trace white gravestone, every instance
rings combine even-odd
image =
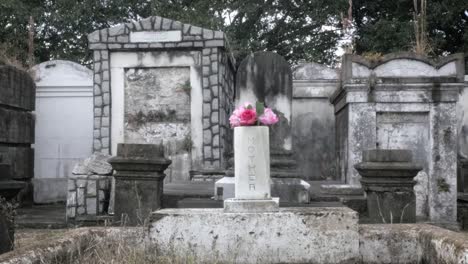
[[[279,199],[271,198],[270,162],[269,139],[269,128],[265,126],[252,126],[250,127],[238,127],[234,128],[234,147],[235,169],[235,198],[231,199],[225,200],[224,206],[226,212],[252,211],[277,211],[278,207]]]

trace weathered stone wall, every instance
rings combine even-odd
[[[96,31],[88,35],[89,48],[94,50],[94,91],[95,95],[94,124],[94,150],[109,153],[115,151],[110,149],[112,145],[120,142],[111,143],[111,116],[112,110],[110,72],[110,61],[111,53],[118,52],[138,53],[147,52],[199,51],[201,55],[196,62],[196,67],[200,67],[201,71],[202,103],[197,109],[202,109],[202,124],[200,130],[201,144],[200,148],[201,157],[200,166],[195,166],[195,170],[220,168],[223,164],[222,152],[229,137],[226,132],[224,113],[231,111],[233,92],[232,83],[233,75],[232,61],[226,36],[223,32],[206,29],[159,17],[150,17],[139,21],[120,25],[110,28]],[[197,136],[192,134],[192,139]],[[167,63],[171,63],[170,59]]]
[[[346,131],[339,140],[337,152],[340,159],[338,163],[347,167],[341,169],[341,177],[349,185],[360,186],[359,175],[353,166],[361,161],[362,150],[379,148],[402,149],[412,149],[415,160],[424,166],[424,170],[416,177],[418,183],[415,188],[417,200],[417,216],[421,219],[427,219],[438,222],[453,222],[456,218],[456,189],[457,125],[456,106],[460,90],[463,86],[464,67],[463,56],[459,54],[447,57],[438,62],[412,54],[403,53],[387,55],[377,61],[367,61],[361,57],[353,55],[344,55],[341,77],[342,87],[337,90],[332,98],[335,107],[337,131]]]
[[[68,193],[66,213],[67,220],[69,221],[78,220],[76,221],[97,220],[97,216],[107,215],[109,203],[111,182],[112,176],[88,175],[74,175],[68,178]]]
[[[228,121],[228,119],[234,109],[234,99],[233,97],[234,93],[235,63],[234,58],[229,58],[230,54],[222,53],[219,57],[219,63],[220,67],[219,69],[220,91],[219,101],[220,107],[219,117],[220,141],[220,161],[223,166],[226,166],[228,156],[233,150],[231,149],[233,140],[233,132]]]
[[[292,113],[292,136],[293,148],[300,172],[304,180],[336,180],[337,170],[335,155],[335,135],[334,108],[328,99],[337,87],[338,83],[338,76],[337,71],[316,63],[301,63],[293,67],[293,90]]]
[[[36,88],[34,82],[28,73],[11,66],[0,65],[0,163],[6,163],[11,165],[11,173],[13,179],[30,182],[33,177],[34,152],[30,145],[34,143],[34,116],[32,112],[35,110],[35,92]],[[22,195],[29,195],[24,199],[32,200],[32,189],[29,185],[28,190]]]

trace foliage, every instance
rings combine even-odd
[[[13,223],[14,222],[14,218],[16,214],[16,211],[17,205],[18,204],[7,201],[4,197],[0,196],[0,215],[2,215],[6,217],[6,220]]]
[[[19,60],[25,63],[27,59],[27,37],[29,16],[33,16],[35,23],[35,55],[37,63],[51,59],[66,59],[86,64],[90,63],[91,55],[87,48],[86,34],[104,28],[120,23],[143,18],[152,15],[157,15],[208,28],[225,31],[228,35],[237,58],[242,59],[247,53],[263,50],[275,51],[292,61],[304,59],[327,63],[333,62],[336,44],[339,38],[339,32],[336,28],[341,1],[309,0],[284,1],[216,0],[102,0],[1,0],[0,5],[0,37],[8,48],[8,53],[13,57],[20,56]]]
[[[353,0],[353,14],[355,26],[356,44],[355,52],[360,54],[366,52],[376,52],[385,54],[390,52],[414,50],[416,45],[414,21],[414,14],[415,10],[413,1],[403,0],[396,0],[392,1],[382,0]],[[468,52],[468,34],[467,30],[468,24],[468,1],[464,0],[427,0],[425,28],[427,33],[428,43],[432,49],[429,55],[436,56],[449,54],[459,52]],[[415,6],[421,6],[421,0],[417,0]]]
[[[0,44],[5,56],[26,64],[28,45],[28,20],[31,15],[35,22],[35,35],[34,42],[36,63],[53,59],[65,59],[87,64],[91,63],[91,54],[87,48],[87,34],[96,30],[154,15],[157,15],[204,27],[223,31],[227,33],[235,56],[239,61],[251,52],[267,50],[277,52],[292,63],[302,59],[327,64],[334,64],[337,60],[336,50],[342,37],[341,23],[345,23],[340,14],[348,12],[349,0],[328,1],[324,0],[80,0],[1,0],[0,5]],[[355,52],[359,54],[366,52],[384,53],[413,50],[416,43],[414,21],[414,0],[352,0],[352,15]],[[428,0],[427,5],[425,25],[432,55],[443,55],[458,52],[468,52],[467,12],[468,8],[468,0]]]

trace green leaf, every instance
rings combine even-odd
[[[264,103],[260,102],[256,102],[256,108],[257,118],[261,116],[262,114],[263,116],[264,110]]]

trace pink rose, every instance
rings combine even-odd
[[[235,110],[233,114],[230,116],[229,120],[231,127],[236,127],[241,125],[239,116],[238,116],[236,112],[238,110]]]
[[[260,122],[265,125],[271,125],[276,124],[279,120],[279,119],[275,113],[269,108],[265,108],[264,111],[263,115],[260,116],[259,119]]]
[[[240,120],[240,125],[244,126],[255,125],[256,121],[257,121],[257,117],[255,109],[251,108],[250,109],[246,108],[244,108],[241,112],[239,116]]]

